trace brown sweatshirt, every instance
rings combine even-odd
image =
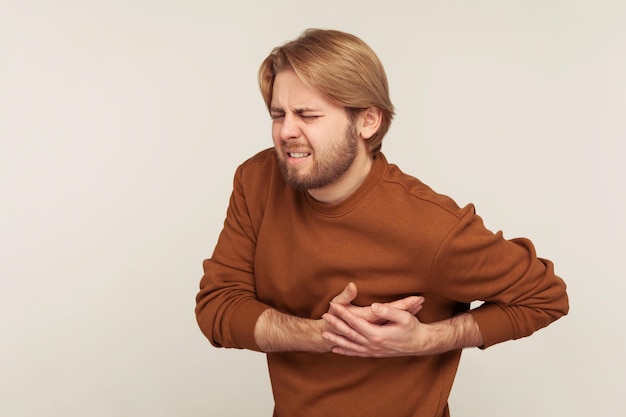
[[[401,172],[397,166],[388,163],[382,153],[376,156],[370,173],[358,190],[339,204],[327,205],[317,202],[305,192],[298,192],[286,185],[279,170],[274,149],[267,149],[238,167],[225,223],[212,257],[204,261],[204,273],[197,298],[196,314],[200,328],[214,346],[259,350],[253,335],[256,319],[268,307],[299,317],[318,319],[328,310],[330,300],[352,281],[359,290],[355,305],[392,301],[410,295],[424,295],[426,302],[417,316],[424,323],[442,320],[468,309],[471,301],[484,301],[481,306],[471,311],[480,328],[486,347],[504,341],[527,336],[567,313],[568,301],[564,282],[555,275],[551,261],[537,258],[532,243],[525,239],[505,240],[500,232],[494,234],[485,228],[471,204],[461,209],[449,197],[438,194],[417,179]],[[293,352],[268,354],[268,364],[275,402],[275,416],[338,417],[419,417],[448,415],[447,401],[460,358],[460,350],[439,355],[379,359],[346,357],[330,353],[322,354]]]

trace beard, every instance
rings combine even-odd
[[[296,190],[301,191],[322,188],[331,184],[339,179],[348,171],[355,159],[358,153],[358,135],[357,137],[355,126],[351,124],[347,128],[343,137],[327,146],[310,155],[313,159],[312,164],[308,172],[301,172],[300,167],[287,164],[281,157],[278,158],[280,170],[287,184]],[[282,146],[286,146],[285,141]]]

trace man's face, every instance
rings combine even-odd
[[[281,171],[287,183],[297,190],[309,190],[323,188],[341,179],[351,166],[359,151],[359,139],[354,125],[351,123],[345,108],[330,101],[318,91],[305,85],[292,70],[278,72],[275,78],[271,105],[272,135]]]

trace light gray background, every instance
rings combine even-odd
[[[571,314],[533,337],[483,350],[466,350],[451,399],[454,416],[584,416],[620,414],[624,391],[625,196],[626,70],[626,3],[618,0],[470,1],[296,1],[2,0],[0,7],[0,273],[0,415],[8,417],[45,416],[270,416],[273,403],[263,355],[251,352],[213,349],[197,329],[193,312],[203,258],[210,256],[221,227],[236,165],[270,144],[270,123],[256,85],[257,67],[273,46],[296,37],[306,27],[336,28],[357,34],[373,47],[386,66],[398,115],[382,148],[390,160],[462,204],[473,202],[491,230],[503,229],[506,237],[527,236],[535,242],[540,256],[552,259],[569,286]]]

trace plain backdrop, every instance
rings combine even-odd
[[[450,400],[453,416],[591,416],[620,414],[626,379],[624,315],[625,259],[626,3],[620,0],[331,1],[55,0],[1,0],[0,13],[0,417],[270,416],[273,402],[263,354],[212,348],[196,326],[194,310],[203,259],[210,257],[223,222],[236,165],[271,144],[270,121],[256,85],[256,68],[273,47],[295,38],[307,27],[335,28],[357,34],[374,48],[386,67],[397,116],[382,148],[390,161],[463,205],[472,202],[491,230],[503,230],[506,237],[529,237],[541,256],[552,260],[569,287],[571,314],[529,338],[465,353]]]

